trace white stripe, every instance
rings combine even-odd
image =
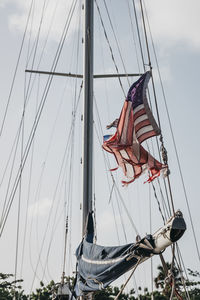
[[[133,110],[134,114],[138,112],[140,110],[144,108],[144,104],[142,104],[138,106]]]
[[[139,116],[134,122],[135,127],[138,123],[139,123],[149,118],[148,117],[145,113],[144,115]]]
[[[128,159],[130,159],[126,151],[125,150],[121,150],[119,151],[123,158]]]
[[[128,104],[126,112],[126,114],[123,127],[122,131],[121,140],[122,143],[126,143],[127,132],[127,128],[128,126],[130,113],[132,104],[133,103],[129,101]]]
[[[100,260],[93,260],[85,258],[82,254],[82,257],[81,257],[83,261],[88,262],[86,263],[101,265],[106,264],[110,264],[118,262],[124,259],[131,254],[126,254],[126,255],[115,259],[105,260],[106,261]]]
[[[138,138],[142,135],[153,130],[154,130],[152,126],[151,125],[147,125],[149,126],[146,126],[142,128],[136,133],[136,137]]]
[[[126,176],[129,178],[133,178],[135,174],[134,175],[134,170],[132,165],[129,163],[124,162],[126,163],[126,168],[127,172]],[[123,158],[129,160],[130,158],[128,155],[127,151],[125,150],[121,150],[119,151]]]
[[[126,165],[127,172],[126,176],[131,179],[135,178],[134,177],[134,170],[132,165],[128,163]]]

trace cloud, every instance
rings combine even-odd
[[[41,28],[40,36],[45,39],[51,27],[50,35],[49,36],[51,40],[55,40],[57,41],[60,37],[69,13],[71,7],[72,1],[60,0],[53,0],[49,1],[46,1],[46,6],[44,10],[43,20]],[[8,17],[8,21],[10,30],[24,32],[29,11],[31,3],[31,1],[17,0],[3,0],[4,7],[7,4],[12,5],[12,9]],[[35,37],[37,33],[40,25],[43,8],[44,1],[35,1],[34,4],[31,15],[28,30],[29,32],[30,30]],[[70,34],[74,32],[77,28],[78,22],[78,6],[77,4],[70,26]]]
[[[164,47],[168,48],[176,45],[182,43],[186,44],[191,49],[196,51],[200,49],[200,36],[198,32],[198,29],[200,25],[199,15],[200,7],[200,1],[198,0],[189,1],[183,0],[171,0],[165,1],[155,0],[145,2],[147,7],[148,15],[154,39],[158,39],[162,41]]]
[[[53,201],[48,198],[44,198],[34,203],[29,206],[29,211],[28,209],[29,216],[35,217],[37,216],[41,217],[46,215],[49,212],[52,202]]]

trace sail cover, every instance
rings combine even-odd
[[[149,257],[153,251],[153,240],[151,236],[147,236],[143,239],[136,243],[133,243],[122,246],[117,246],[109,247],[97,245],[91,242],[91,230],[87,232],[89,232],[80,244],[76,252],[77,262],[77,281],[75,286],[75,290],[76,296],[80,296],[86,293],[97,291],[102,289],[106,287],[116,279],[123,274],[133,267],[138,261],[142,257]],[[90,213],[89,218],[92,217]]]
[[[146,170],[148,170],[150,175],[147,181],[151,181],[160,175],[160,171],[168,168],[157,160],[141,146],[141,143],[149,138],[160,134],[160,130],[153,116],[148,104],[146,93],[147,86],[152,73],[148,71],[139,78],[130,88],[119,118],[117,125],[117,129],[115,135],[104,136],[103,148],[114,155],[118,164],[122,169],[124,174],[127,178],[127,181],[121,181],[125,184],[132,182]],[[109,128],[116,125],[116,120],[110,125],[106,127]],[[116,168],[111,170],[116,170]]]

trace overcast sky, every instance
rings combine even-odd
[[[70,170],[70,164],[62,161],[70,128],[75,89],[80,87],[80,81],[68,80],[61,78],[54,78],[47,100],[27,162],[22,184],[19,254],[17,276],[25,279],[26,290],[31,290],[35,268],[38,262],[36,285],[39,279],[52,279],[59,280],[62,272],[63,239],[65,210],[69,199],[74,199],[68,211],[73,219],[68,246],[71,246],[67,261],[67,270],[75,269],[70,257],[81,237],[81,213],[80,209],[81,187],[81,167],[80,163],[81,151],[81,119],[82,105],[78,105],[75,140],[75,158],[70,156],[70,151],[67,147],[67,157],[72,159],[74,163],[74,173],[70,175],[66,170]],[[200,165],[198,157],[199,151],[199,122],[200,100],[199,81],[200,53],[199,17],[200,5],[199,0],[170,0],[166,1],[153,0],[145,2],[163,82],[166,98],[190,207],[198,242],[200,242],[199,231],[199,173]],[[0,158],[2,169],[0,173],[0,208],[3,209],[3,202],[6,196],[10,172],[12,168],[13,152],[4,179],[2,180],[9,156],[19,125],[23,107],[24,95],[24,86],[28,84],[28,76],[24,74],[27,62],[30,69],[34,50],[34,43],[40,23],[43,5],[43,1],[35,1],[34,12],[31,16],[13,90],[11,97],[3,133],[0,139]],[[0,0],[0,34],[1,38],[0,57],[0,124],[2,122],[31,2],[23,0]],[[183,212],[187,223],[188,229],[180,243],[186,267],[200,271],[200,263],[197,257],[187,208],[164,104],[154,58],[153,67],[158,95],[158,101],[165,144],[168,151],[172,186],[176,209],[180,208]],[[59,39],[72,1],[50,0],[46,2],[34,67],[36,68],[40,59],[40,54],[44,48],[40,68],[44,70],[50,69]],[[103,157],[96,133],[95,134],[95,180],[98,234],[98,243],[111,245],[118,242],[113,215],[112,204],[108,205],[109,191],[106,181],[107,166],[102,169]],[[128,15],[128,4],[132,8],[132,1],[111,0],[107,2],[122,52],[127,72],[138,72]],[[56,70],[62,72],[82,72],[82,59],[81,28],[84,21],[78,19],[82,12],[80,2],[76,8],[61,57]],[[103,130],[106,135],[105,125],[119,116],[124,97],[117,80],[95,81],[94,92],[103,126]],[[139,231],[143,235],[149,232],[149,185],[143,185],[145,178],[142,178],[122,192],[129,209]],[[0,263],[0,272],[15,273],[16,234],[19,191],[18,189],[0,243],[1,254]],[[95,9],[95,72],[102,73],[116,72],[107,46],[96,8]],[[24,144],[26,144],[34,119],[35,112],[47,78],[37,76],[27,108],[24,132]],[[155,231],[162,223],[155,200],[151,191],[153,214],[152,226]],[[135,276],[139,285],[148,285],[148,276],[142,267]],[[128,242],[135,241],[135,236],[128,220],[124,217]],[[28,220],[24,259],[22,264],[23,240],[26,213],[26,207],[28,207]],[[12,187],[19,166],[21,149],[19,145],[11,183]],[[43,243],[43,238],[49,214],[53,210],[52,214],[47,236]],[[120,60],[113,37],[110,30],[108,35],[112,42],[115,57]],[[114,203],[117,223],[122,219]],[[103,1],[98,1],[104,16]],[[120,185],[121,173],[117,171],[117,179]],[[104,17],[105,25],[109,28],[108,18]],[[128,89],[128,83],[123,79],[124,88]],[[30,178],[31,160],[33,165],[30,185]],[[121,61],[119,62],[120,71],[124,72]],[[73,179],[70,190],[70,178],[73,174]],[[159,261],[155,260],[154,272]],[[127,239],[123,238],[119,241],[125,243]],[[119,227],[119,232],[123,234],[123,229]],[[44,250],[40,256],[41,247]],[[75,191],[75,198],[71,195]],[[111,160],[112,166],[115,160]]]

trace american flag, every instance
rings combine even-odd
[[[104,139],[103,148],[107,151],[115,155],[117,163],[122,169],[124,174],[127,178],[128,181],[122,181],[124,185],[132,182],[145,171],[148,170],[150,175],[147,181],[150,182],[160,175],[160,171],[166,169],[167,167],[158,161],[140,145],[142,142],[149,138],[160,134],[160,130],[155,120],[149,107],[146,95],[146,91],[149,80],[151,76],[150,72],[148,71],[139,78],[130,88],[119,118],[116,131],[114,135],[105,136]],[[116,170],[117,168],[111,170]]]

